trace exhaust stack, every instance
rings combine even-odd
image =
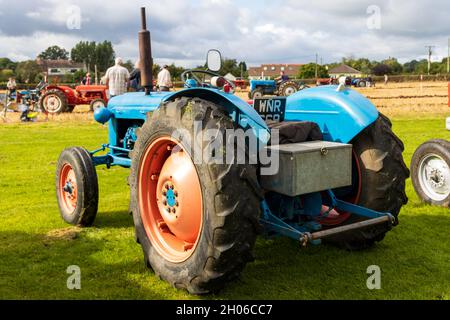
[[[141,19],[142,29],[138,35],[139,45],[141,77],[141,85],[145,90],[145,94],[149,95],[152,90],[153,86],[153,76],[152,78],[153,61],[151,47],[151,37],[150,33],[147,29],[146,16],[146,11],[143,6],[141,9]]]

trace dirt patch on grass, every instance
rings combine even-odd
[[[59,241],[68,241],[75,240],[79,235],[82,230],[81,228],[77,227],[66,227],[68,228],[56,229],[52,230],[45,234],[44,239],[44,243],[48,244],[52,242]]]

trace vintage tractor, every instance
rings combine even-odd
[[[250,80],[250,86],[249,99],[257,99],[267,95],[283,96],[286,97],[306,88],[309,88],[305,84],[296,82],[291,80],[280,81],[274,80]]]
[[[74,89],[68,86],[48,85],[40,97],[39,103],[40,109],[49,114],[57,114],[65,112],[72,112],[76,105],[90,105],[90,110],[93,111],[98,108],[106,106],[108,101],[107,87],[102,85],[82,85],[78,86]]]
[[[143,92],[125,94],[111,99],[107,107],[97,109],[94,114],[95,120],[109,127],[109,141],[93,152],[80,147],[64,149],[57,162],[56,191],[59,208],[63,219],[72,225],[89,226],[93,224],[98,208],[98,185],[96,167],[102,165],[129,168],[130,201],[129,210],[134,220],[136,240],[142,247],[145,263],[157,275],[177,288],[183,288],[196,295],[217,291],[240,274],[247,262],[252,261],[252,250],[258,233],[263,232],[267,235],[283,235],[298,241],[301,246],[327,241],[351,250],[364,249],[383,239],[388,231],[397,224],[399,211],[406,202],[405,185],[409,172],[402,159],[403,143],[392,133],[390,121],[378,112],[372,103],[359,93],[340,86],[327,86],[308,89],[285,98],[271,98],[260,102],[256,110],[239,98],[222,90],[228,81],[217,74],[221,66],[221,55],[216,49],[209,51],[207,61],[208,70],[191,70],[186,89],[176,92],[152,92],[152,62],[150,34],[146,29],[145,9],[142,8],[142,30],[139,37]],[[212,77],[208,84],[199,83],[205,74]]]

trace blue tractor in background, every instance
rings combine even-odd
[[[303,83],[298,83],[288,79],[283,80],[250,80],[250,84],[249,99],[256,99],[261,98],[266,95],[270,95],[281,96],[287,97],[295,93],[309,87]]]
[[[397,224],[401,207],[406,203],[405,181],[410,174],[402,158],[403,144],[392,132],[390,121],[376,110],[370,101],[357,92],[342,86],[326,86],[308,89],[285,98],[258,99],[258,104],[253,107],[234,95],[222,90],[228,81],[217,74],[221,65],[221,54],[215,50],[209,51],[207,59],[208,70],[192,70],[185,89],[177,92],[152,92],[152,62],[150,34],[146,29],[145,9],[141,8],[143,29],[139,34],[142,81],[145,92],[130,93],[112,98],[106,108],[98,108],[94,114],[95,120],[109,127],[109,141],[96,150],[89,151],[79,146],[63,150],[57,163],[56,178],[56,193],[61,216],[68,223],[86,227],[93,224],[98,210],[98,185],[96,167],[101,165],[129,168],[130,203],[129,209],[134,221],[136,240],[142,247],[145,263],[161,278],[178,288],[183,288],[194,294],[214,293],[228,282],[238,277],[246,264],[253,259],[252,252],[258,233],[286,236],[298,241],[300,245],[319,244],[324,241],[352,250],[364,249],[383,239],[388,231]],[[201,83],[204,73],[212,77],[209,83]],[[239,134],[244,134],[245,140],[239,140]]]

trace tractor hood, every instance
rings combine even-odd
[[[252,128],[267,130],[267,126],[257,112],[244,101],[238,97],[232,94],[225,93],[219,90],[206,88],[193,88],[172,92],[153,92],[148,96],[143,92],[129,93],[111,98],[108,104],[108,110],[113,113],[115,118],[120,118],[146,119],[146,114],[157,109],[162,102],[173,100],[179,97],[195,97],[204,99],[220,105],[227,109],[230,113],[239,117],[239,122],[245,129],[249,124]]]
[[[166,97],[173,94],[169,92],[158,93],[160,92],[153,92],[149,95],[147,95],[143,92],[135,92],[133,93],[129,93],[117,96],[109,100],[108,106],[108,110],[112,112],[115,118],[132,119],[141,119],[145,120],[147,112],[153,112],[161,103]]]
[[[287,102],[285,118],[286,121],[309,121],[317,123],[320,126],[326,140],[344,143],[350,142],[353,138],[370,125],[378,118],[379,114],[376,108],[371,101],[356,91],[348,88],[342,90],[338,90],[338,86],[321,86],[300,91],[295,94],[288,97]]]

